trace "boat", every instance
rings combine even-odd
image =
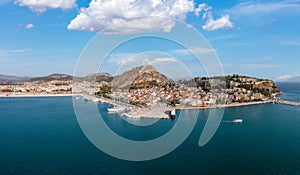
[[[172,111],[171,109],[170,115],[175,117],[176,115],[176,110],[174,108]]]
[[[174,109],[172,109],[170,113],[170,116],[172,120],[174,120],[176,116],[176,110]]]
[[[170,112],[171,116],[175,116],[176,114],[176,110],[175,109],[171,110],[171,114]]]
[[[231,122],[238,123],[242,123],[244,121],[241,119],[235,119]]]
[[[121,112],[126,111],[126,107],[122,107],[120,104],[120,100],[118,105],[117,105],[114,97],[113,106],[112,108],[107,108],[107,111],[110,112]]]
[[[121,112],[126,110],[126,108],[124,107],[119,107],[115,106],[112,108],[107,108],[108,112]]]
[[[122,115],[129,118],[142,118],[135,113],[122,113],[124,114],[120,114]]]

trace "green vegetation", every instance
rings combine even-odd
[[[130,104],[138,106],[142,105],[140,106],[146,106],[146,103],[142,101],[135,101],[131,100],[130,103]]]
[[[172,100],[171,103],[173,106],[177,106],[175,105],[180,103],[179,102],[178,100]]]
[[[131,85],[129,88],[129,90],[134,90],[138,88],[134,85]]]
[[[105,98],[111,99],[110,95],[107,94],[111,94],[111,87],[106,85],[103,86],[100,88],[100,91],[96,92],[95,95],[101,96]]]

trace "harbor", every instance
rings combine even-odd
[[[82,95],[82,99],[95,102],[106,103],[112,105],[112,107],[107,109],[108,112],[113,113],[118,113],[123,116],[130,118],[148,118],[165,119],[169,119],[170,112],[171,112],[173,108],[165,104],[159,103],[158,104],[147,107],[138,106],[127,103],[120,101],[117,102],[111,99],[109,99],[98,96]]]
[[[112,107],[107,109],[108,112],[113,113],[118,113],[123,116],[130,118],[147,118],[166,119],[170,119],[168,118],[174,119],[175,117],[176,110],[201,110],[219,108],[237,107],[244,106],[264,104],[272,103],[293,106],[300,106],[300,102],[296,102],[284,100],[278,98],[270,100],[261,101],[255,102],[247,102],[243,103],[225,104],[215,105],[203,107],[194,107],[178,105],[176,106],[172,106],[162,103],[160,103],[153,105],[147,107],[134,105],[120,101],[117,102],[111,99],[104,98],[99,96],[94,96],[82,95],[82,97],[86,100],[96,102],[106,103],[112,105]]]

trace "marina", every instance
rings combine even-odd
[[[127,103],[121,101],[115,102],[115,100],[105,98],[98,96],[81,95],[86,100],[95,102],[106,103],[111,104],[113,107],[106,108],[109,113],[119,113],[123,116],[130,118],[150,118],[169,119],[169,118],[173,120],[176,116],[176,109],[181,110],[198,110],[218,108],[222,108],[233,107],[253,105],[273,103],[276,104],[280,104],[292,106],[299,106],[300,102],[296,102],[284,100],[277,98],[273,100],[268,100],[255,102],[239,103],[232,104],[228,105],[217,105],[202,107],[192,107],[180,106],[172,107],[165,104],[161,103],[147,107],[138,106]],[[231,122],[237,123],[241,123],[244,121],[241,119],[236,119]]]

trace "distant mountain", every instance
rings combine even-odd
[[[28,77],[23,77],[19,76],[7,75],[0,74],[0,83],[11,82],[23,82],[28,81],[32,78]]]
[[[295,77],[287,80],[286,82],[300,82],[300,75],[299,77]]]
[[[97,73],[93,74],[90,74],[83,78],[86,80],[91,81],[101,82],[105,81],[103,82],[108,82],[108,83],[112,81],[113,80],[113,76],[111,74],[107,73]]]
[[[138,88],[153,86],[170,84],[170,80],[164,75],[159,73],[153,66],[149,65],[145,65],[145,66],[136,67],[131,70],[126,71],[120,75],[114,77],[111,83],[112,86],[118,88],[127,88],[131,86],[134,86]]]
[[[53,74],[43,77],[38,77],[30,79],[30,81],[48,82],[56,80],[59,81],[71,81],[73,80],[73,76],[65,74],[61,74],[55,73],[57,74]]]

